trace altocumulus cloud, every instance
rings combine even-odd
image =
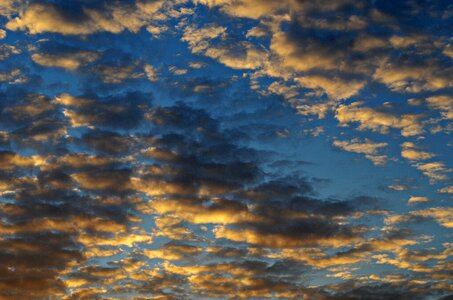
[[[453,293],[451,271],[453,212],[450,203],[451,150],[453,69],[451,32],[453,11],[446,1],[299,1],[290,0],[184,1],[32,1],[10,0],[0,4],[0,146],[0,299],[447,299]],[[372,162],[354,158],[361,155]]]

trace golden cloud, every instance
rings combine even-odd
[[[389,113],[380,111],[376,109],[367,107],[361,107],[362,102],[355,102],[349,105],[340,105],[336,110],[336,119],[340,122],[340,126],[346,126],[350,123],[358,122],[359,124],[358,130],[363,130],[368,129],[382,133],[388,133],[389,129],[393,128],[400,129],[402,136],[412,136],[421,134],[423,131],[421,122],[419,120],[421,116],[413,114],[406,114],[399,116]]]
[[[114,33],[119,33],[126,29],[135,32],[149,22],[153,15],[159,11],[163,4],[163,1],[157,1],[150,3],[139,1],[135,5],[127,6],[117,6],[105,7],[105,11],[83,7],[81,15],[77,18],[73,17],[69,18],[67,13],[60,8],[53,4],[35,3],[26,8],[24,13],[7,23],[6,28],[10,30],[23,30],[27,29],[31,34],[38,34],[48,32],[58,33],[66,35],[85,35],[103,31]]]
[[[31,56],[32,60],[36,63],[43,66],[50,67],[57,67],[69,70],[76,70],[81,66],[93,62],[101,56],[97,52],[83,51],[78,51],[80,52],[57,54],[46,54],[36,53]]]
[[[366,158],[371,160],[375,165],[380,165],[385,164],[387,156],[383,155],[377,155],[379,149],[389,145],[386,143],[374,143],[366,139],[362,144],[358,139],[354,139],[350,141],[344,141],[334,140],[333,145],[337,147],[346,151],[351,152],[365,154]]]

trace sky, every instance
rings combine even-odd
[[[190,299],[453,299],[453,180],[453,3],[441,0],[175,0],[40,0],[0,0],[0,299],[153,299],[157,300]]]

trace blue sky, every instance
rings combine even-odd
[[[0,8],[0,299],[449,299],[453,293],[451,271],[453,213],[452,202],[453,60],[453,6],[447,1],[358,1],[236,0],[36,1],[4,0]]]

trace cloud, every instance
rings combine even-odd
[[[23,76],[21,76],[21,70],[19,69],[12,69],[12,70],[5,72],[0,72],[0,82],[7,82],[10,84],[21,83],[25,83],[27,80],[27,78]]]
[[[332,98],[338,100],[345,99],[358,94],[360,90],[364,87],[365,83],[364,81],[342,79],[342,78],[337,76],[332,78],[316,75],[307,75],[309,76],[297,77],[296,80],[301,86],[312,89],[316,89],[320,88]]]
[[[373,50],[378,49],[384,48],[388,46],[388,42],[385,39],[374,36],[362,34],[355,39],[353,49],[355,51],[361,52],[365,52],[365,53]]]
[[[434,157],[434,154],[428,152],[416,150],[417,146],[414,144],[410,142],[406,142],[402,144],[402,148],[401,155],[402,157],[412,161],[426,160],[431,158]]]
[[[125,65],[101,65],[99,64],[93,67],[94,73],[98,75],[104,83],[111,84],[119,84],[129,79],[136,79],[143,78],[144,74],[141,68],[137,62],[131,64]],[[149,73],[149,67],[148,70]]]
[[[2,112],[4,117],[15,121],[19,121],[38,120],[45,117],[50,113],[54,111],[55,107],[49,98],[43,95],[33,94],[27,94],[21,101],[17,101],[14,103],[6,107]]]
[[[350,123],[358,122],[360,124],[358,128],[360,130],[370,129],[370,130],[379,132],[384,134],[388,132],[390,128],[401,129],[401,136],[412,136],[421,134],[423,132],[422,125],[420,121],[420,115],[410,114],[406,114],[399,116],[372,108],[366,107],[361,107],[362,102],[355,102],[349,105],[340,105],[336,110],[335,116],[340,123],[340,126],[346,126]]]
[[[10,238],[2,238],[1,245],[3,250],[0,259],[2,266],[0,269],[2,276],[7,279],[0,282],[1,288],[0,296],[7,298],[11,297],[20,298],[35,298],[46,297],[50,294],[58,296],[64,296],[64,286],[61,279],[58,278],[58,273],[64,269],[67,264],[69,259],[76,260],[81,258],[79,253],[73,249],[75,245],[67,235],[58,233],[44,232],[39,235],[31,233],[26,233],[18,235],[14,239]],[[41,243],[40,238],[45,238],[48,242],[45,244]],[[42,253],[48,253],[44,257]]]
[[[248,42],[238,42],[232,43],[227,39],[226,28],[212,24],[199,28],[189,26],[185,28],[183,36],[181,40],[189,43],[189,46],[192,52],[197,54],[201,54],[214,59],[227,66],[234,69],[255,69],[261,67],[264,63],[267,53]]]
[[[329,41],[311,36],[302,37],[295,34],[281,32],[277,32],[272,36],[270,49],[280,57],[284,66],[295,71],[308,71],[317,69],[322,70],[337,70],[341,68],[342,62],[345,58],[341,46],[336,45],[335,41],[329,40]]]
[[[15,144],[20,147],[36,147],[37,145],[31,146],[34,144],[52,143],[56,141],[67,133],[66,124],[60,119],[58,119],[55,105],[52,103],[51,99],[43,95],[35,94],[24,94],[21,90],[20,95],[20,100],[12,101],[5,101],[5,106],[1,113],[2,124],[8,128],[10,142]],[[14,95],[13,99],[19,95]]]
[[[15,299],[67,298],[72,299],[120,298],[155,299],[218,298],[259,299],[404,299],[445,296],[450,289],[449,258],[451,247],[442,231],[434,238],[416,231],[411,223],[431,219],[447,229],[453,227],[449,207],[432,207],[428,197],[404,195],[410,204],[420,202],[427,209],[408,211],[404,203],[388,203],[373,197],[349,197],[347,177],[340,196],[334,196],[338,186],[330,186],[333,173],[322,179],[308,177],[322,166],[303,161],[300,156],[322,146],[319,141],[300,152],[292,146],[305,134],[322,135],[338,148],[364,156],[379,165],[385,162],[384,150],[394,150],[391,140],[401,146],[401,156],[434,181],[449,178],[447,162],[433,161],[434,154],[418,143],[436,144],[435,137],[421,135],[425,126],[448,122],[450,108],[448,48],[441,32],[431,33],[445,22],[435,4],[423,9],[424,3],[387,3],[347,0],[310,2],[287,0],[194,1],[207,7],[186,2],[144,1],[119,1],[31,2],[4,19],[9,29],[27,31],[7,33],[6,41],[19,37],[17,44],[0,46],[0,59],[6,60],[0,76],[6,80],[0,96],[0,248],[0,298]],[[385,141],[373,133],[369,139],[347,138],[348,132],[341,128],[342,135],[332,135],[331,112],[342,127],[355,123],[359,129],[384,134],[394,130],[419,142],[403,142],[398,134]],[[408,108],[406,94],[398,96],[393,104],[378,105],[394,92],[423,92]],[[391,189],[403,192],[416,184],[410,179],[392,181]],[[31,62],[55,69],[43,73]],[[24,76],[31,79],[27,84],[11,85]],[[435,187],[439,193],[450,193],[450,187]],[[351,97],[361,97],[367,102],[352,102]],[[385,185],[395,177],[382,176]],[[433,223],[422,230],[430,235]],[[144,91],[156,91],[156,97]]]
[[[157,213],[162,215],[169,214],[174,217],[196,224],[207,224],[211,223],[218,224],[231,224],[243,222],[252,222],[261,219],[261,217],[249,212],[245,206],[235,202],[221,201],[219,198],[216,202],[206,208],[207,204],[201,203],[185,203],[182,201],[157,200],[152,203],[152,207]],[[160,188],[155,192],[149,192],[150,187],[144,191],[151,195],[172,194],[179,190],[176,185],[172,190],[170,184],[162,184]]]
[[[86,245],[81,244],[81,236],[88,234],[98,236],[107,235],[117,231],[124,231],[126,227],[122,220],[122,215],[120,207],[108,203],[101,204],[87,194],[81,196],[71,190],[72,183],[64,172],[49,173],[43,169],[38,170],[29,161],[26,165],[22,162],[22,167],[28,169],[28,174],[37,173],[37,177],[23,177],[19,180],[14,179],[19,173],[8,174],[7,181],[14,193],[3,195],[12,203],[6,206],[2,203],[2,221],[0,225],[1,244],[3,250],[0,256],[1,266],[0,271],[3,277],[8,279],[2,281],[0,296],[4,297],[27,298],[39,298],[51,295],[63,298],[66,293],[66,283],[61,276],[75,264],[82,263],[85,258],[82,250]],[[20,161],[14,160],[17,166]]]
[[[82,188],[90,190],[101,190],[113,192],[123,192],[128,191],[132,189],[130,178],[131,173],[130,170],[106,170],[104,171],[100,171],[82,172],[73,174],[72,177]]]
[[[298,113],[299,114],[305,116],[311,115],[315,115],[320,119],[324,119],[327,115],[328,113],[334,109],[334,104],[332,103],[319,103],[315,104],[310,104],[298,105],[296,106]]]
[[[418,163],[416,164],[416,168],[421,171],[425,175],[429,177],[432,183],[433,182],[440,180],[444,180],[448,179],[448,176],[446,175],[450,170],[446,168],[445,164],[442,162],[429,162],[427,163]]]
[[[278,278],[281,271],[279,269],[286,268],[287,271],[294,269],[290,264],[284,264],[271,266],[256,260],[247,259],[241,262],[223,263],[213,263],[200,266],[198,265],[178,266],[170,264],[165,265],[166,271],[187,277],[192,293],[205,295],[209,297],[220,297],[226,294],[234,294],[237,298],[246,299],[253,297],[262,297],[267,298],[271,295],[286,298],[292,298],[300,296],[300,289],[294,284],[288,280],[281,282]]]
[[[453,97],[445,95],[441,95],[437,96],[433,96],[426,98],[426,101],[429,107],[433,109],[438,110],[441,112],[442,116],[446,118],[447,119],[453,119]]]
[[[8,59],[10,56],[20,54],[21,52],[21,50],[15,46],[4,43],[3,43],[1,44],[0,45],[0,61],[2,61]]]
[[[100,55],[98,53],[87,51],[81,51],[77,52],[71,53],[47,54],[35,53],[31,57],[34,62],[40,65],[47,67],[57,67],[69,70],[76,70],[81,66],[86,64],[91,63],[98,59]]]
[[[256,47],[250,43],[245,42],[240,44],[235,44],[234,47],[222,45],[217,45],[206,49],[205,54],[207,56],[217,60],[228,67],[235,69],[256,69],[264,65],[265,60],[267,55],[266,52]]]
[[[350,232],[337,232],[335,226],[330,227],[328,224],[318,223],[314,219],[313,223],[307,222],[308,223],[300,222],[300,228],[295,227],[281,228],[281,233],[279,229],[271,230],[267,232],[263,230],[243,229],[237,230],[231,229],[221,226],[216,227],[214,231],[216,238],[223,238],[238,242],[245,242],[253,245],[274,248],[288,248],[308,246],[320,246],[336,248],[341,246],[350,245],[361,240]],[[318,227],[316,231],[325,231],[331,233],[324,235],[314,231],[310,232],[315,226]],[[302,227],[307,225],[307,229]],[[293,234],[298,236],[297,239]]]
[[[130,216],[134,203],[124,192],[122,198],[117,197],[125,189],[120,187],[128,182],[129,174],[123,171],[124,160],[85,154],[68,134],[59,130],[64,127],[64,116],[60,105],[67,105],[74,109],[92,109],[98,104],[95,99],[71,97],[66,93],[54,100],[42,95],[30,94],[21,94],[20,100],[2,102],[2,123],[17,151],[1,151],[0,168],[4,170],[0,178],[0,189],[2,194],[0,232],[2,248],[0,273],[2,277],[0,297],[25,299],[47,297],[51,295],[59,298],[68,296],[67,285],[75,287],[85,285],[84,281],[70,280],[66,282],[69,271],[76,265],[83,264],[91,256],[99,255],[100,251],[94,248],[124,245],[131,247],[135,244],[149,242],[151,237],[128,225],[136,223],[138,219]],[[72,143],[72,152],[65,148]],[[9,143],[3,147],[11,147]],[[92,153],[93,149],[87,151]]]
[[[134,148],[135,142],[134,138],[127,135],[122,135],[117,133],[113,131],[105,130],[92,130],[82,135],[78,142],[80,144],[100,154],[117,155],[122,155],[129,154]]]
[[[405,142],[400,146],[402,147],[401,156],[405,158],[411,162],[414,167],[423,172],[423,174],[429,177],[431,182],[432,183],[438,180],[445,180],[448,178],[447,174],[450,170],[446,168],[444,162],[420,162],[435,157],[435,155],[429,152],[423,151],[418,150],[418,146],[411,142]]]
[[[453,228],[453,209],[449,207],[432,207],[423,210],[413,211],[403,215],[394,215],[390,216],[385,219],[386,224],[392,225],[397,224],[403,222],[415,222],[418,220],[422,220],[430,218],[434,219],[437,222],[442,226],[448,228]]]
[[[368,298],[372,299],[374,297],[377,299],[409,299],[420,300],[424,297],[414,292],[408,287],[402,287],[397,284],[391,284],[387,283],[381,284],[371,284],[367,285],[351,284],[350,283],[342,286],[338,286],[335,294],[333,295],[326,296],[325,299],[363,299]]]
[[[153,140],[153,146],[142,153],[164,164],[131,179],[135,190],[145,193],[153,197],[148,206],[140,208],[161,216],[156,234],[160,236],[168,235],[177,238],[192,234],[178,224],[187,222],[193,225],[215,225],[214,233],[216,238],[229,240],[231,242],[243,242],[257,246],[281,248],[289,248],[310,246],[337,247],[341,245],[351,245],[362,240],[363,228],[341,223],[343,219],[353,215],[353,209],[348,202],[311,199],[302,196],[311,190],[310,184],[299,181],[297,185],[289,186],[282,181],[278,181],[247,189],[243,183],[256,180],[258,171],[255,165],[240,160],[248,155],[239,155],[240,151],[251,151],[247,149],[239,149],[233,146],[227,136],[219,134],[220,130],[216,123],[203,112],[194,110],[185,106],[157,108],[149,117],[160,129],[171,128],[185,132],[191,128],[198,128],[203,123],[203,129],[195,148],[189,146],[192,142],[189,136],[173,135]],[[220,142],[222,146],[220,162],[212,163],[204,159],[216,157],[216,150],[210,146]],[[151,255],[160,255],[160,251],[156,250]],[[198,149],[194,154],[190,151],[194,148]]]
[[[425,40],[425,37],[418,35],[410,35],[406,36],[394,35],[389,40],[393,47],[398,48],[406,48],[422,42]]]
[[[226,28],[224,27],[218,26],[214,24],[204,26],[203,28],[198,28],[191,26],[186,27],[184,31],[184,35],[180,40],[188,42],[190,47],[193,52],[197,53],[207,49],[209,45],[208,41],[218,38],[225,37],[226,33]]]
[[[392,184],[394,185],[389,185],[388,188],[389,188],[396,191],[404,191],[409,189],[410,187],[408,185],[402,184]]]
[[[92,99],[91,99],[80,97],[76,97],[66,93],[59,95],[55,97],[55,101],[59,104],[66,106],[75,107],[85,107],[93,105],[96,102]]]
[[[447,186],[449,187],[442,188],[437,191],[440,193],[448,193],[453,194],[453,186]]]
[[[408,203],[410,204],[412,203],[423,202],[427,202],[430,200],[426,197],[422,196],[412,196],[408,199]]]
[[[351,152],[365,154],[366,158],[371,160],[375,165],[380,165],[385,164],[387,156],[383,155],[378,155],[378,149],[388,146],[388,143],[374,143],[368,140],[362,143],[358,139],[354,139],[350,141],[344,141],[334,140],[333,145],[346,151]]]
[[[256,26],[247,31],[246,37],[248,38],[250,37],[261,38],[266,36],[270,33],[264,28],[259,26]]]
[[[220,6],[223,12],[236,17],[243,17],[255,19],[271,14],[274,11],[282,8],[282,2],[274,0],[267,1],[253,0],[243,0],[232,3],[230,1],[220,0],[222,1],[202,0],[195,0],[194,2],[206,5],[212,7]]]
[[[324,269],[333,266],[348,266],[366,259],[373,254],[387,251],[393,253],[416,242],[402,236],[386,236],[374,239],[366,238],[368,228],[353,221],[363,213],[360,208],[367,199],[342,201],[316,198],[312,184],[304,178],[261,181],[262,172],[257,164],[259,152],[236,144],[234,135],[220,125],[218,121],[205,111],[184,105],[158,107],[144,102],[143,94],[129,93],[115,97],[107,96],[62,94],[53,99],[43,98],[41,104],[50,103],[47,108],[37,111],[28,108],[29,102],[13,103],[11,120],[39,119],[52,112],[64,117],[63,108],[98,117],[91,123],[105,130],[84,128],[79,135],[67,139],[72,151],[52,151],[35,172],[37,179],[12,178],[6,181],[4,190],[15,190],[20,206],[2,207],[2,212],[8,211],[8,220],[18,222],[1,226],[1,234],[42,237],[44,232],[55,231],[73,244],[60,241],[51,245],[55,255],[63,257],[52,273],[43,276],[49,283],[37,282],[44,291],[40,294],[24,283],[15,295],[33,297],[47,294],[97,297],[112,294],[147,293],[154,296],[165,292],[177,297],[188,294],[200,294],[214,297],[232,294],[245,298],[256,297],[280,297],[299,298],[303,294],[321,293],[322,288],[307,291],[299,276],[311,268]],[[29,243],[25,246],[36,249],[37,255],[47,250],[37,242]],[[370,146],[361,150],[364,154],[378,151],[377,143],[368,142]],[[145,224],[140,222],[145,216],[153,220],[153,229],[143,228]],[[211,236],[209,246],[226,249],[222,251],[207,251],[206,236]],[[267,247],[282,254],[258,254]],[[11,245],[6,249],[23,249],[25,244]],[[146,131],[137,132],[144,122],[149,122]],[[98,260],[109,261],[108,267],[97,265]],[[36,166],[27,160],[23,167],[32,169]],[[172,261],[184,261],[184,264],[170,265]],[[140,114],[133,113],[138,106],[143,110]],[[30,251],[18,255],[21,261]],[[25,277],[28,285],[34,283],[30,277]],[[125,277],[132,283],[124,287]],[[10,283],[5,290],[15,290]],[[310,253],[314,246],[319,252]],[[26,270],[34,269],[27,264]]]
[[[385,62],[377,69],[373,75],[374,79],[383,83],[389,87],[392,91],[403,92],[416,93],[424,91],[434,91],[445,88],[452,87],[453,83],[451,76],[453,73],[453,68],[443,67],[438,61],[433,61],[428,65],[417,65],[410,62]]]
[[[169,69],[169,71],[175,75],[183,75],[187,74],[188,70],[186,69],[178,69],[177,67],[173,66],[172,65]]]
[[[145,255],[150,258],[159,258],[165,260],[176,260],[189,259],[192,255],[196,255],[202,252],[203,249],[198,247],[189,245],[172,243],[167,243],[162,247],[158,250],[144,250]]]
[[[80,7],[74,12],[70,13],[67,9],[55,4],[45,3],[34,3],[27,7],[21,15],[11,20],[6,24],[6,28],[10,30],[27,30],[32,34],[39,34],[48,32],[66,35],[86,35],[104,31],[114,33],[119,33],[125,30],[136,32],[148,22],[164,3],[161,1],[150,3],[138,1],[135,5],[126,5],[122,6],[118,5],[106,6],[102,9],[86,7]]]
[[[314,246],[339,247],[339,245],[348,245],[361,240],[361,228],[342,224],[339,220],[352,214],[351,209],[347,202],[325,202],[298,197],[297,189],[294,194],[281,194],[286,190],[283,185],[280,193],[280,183],[276,182],[272,185],[259,187],[254,191],[247,192],[248,197],[259,197],[261,189],[263,189],[262,199],[256,205],[254,211],[262,218],[254,221],[246,221],[234,226],[218,226],[215,230],[216,238],[224,238],[238,242],[245,242],[257,246],[276,248],[291,248],[305,246]],[[290,204],[290,209],[280,201],[279,196]]]
[[[72,127],[82,127],[94,128],[98,127],[109,128],[130,128],[134,127],[143,120],[146,113],[146,109],[147,105],[145,104],[147,95],[136,93],[126,93],[126,94],[103,98],[102,101],[84,96],[74,96],[67,94],[61,94],[55,98],[55,102],[63,106],[63,114],[68,120]],[[140,102],[143,106],[139,106]]]
[[[378,238],[372,238],[357,244],[352,248],[348,250],[338,252],[333,255],[329,255],[318,248],[302,248],[284,249],[278,253],[271,253],[265,254],[271,257],[276,257],[290,259],[296,261],[301,261],[309,265],[320,269],[329,267],[346,265],[345,270],[352,269],[351,265],[362,261],[366,261],[370,259],[370,254],[375,254],[385,252],[398,252],[403,250],[405,246],[418,244],[416,241],[406,238],[397,232],[389,232]]]
[[[308,135],[314,137],[316,137],[324,133],[324,127],[320,126],[310,129],[304,129],[304,135]]]
[[[158,78],[158,74],[155,68],[152,66],[148,64],[147,63],[144,67],[144,70],[147,78],[151,81],[156,81]]]
[[[17,12],[18,8],[19,1],[15,0],[4,0],[0,8],[0,15],[7,17],[8,17]]]
[[[0,151],[0,169],[5,171],[10,170],[17,168],[30,168],[36,166],[40,166],[44,164],[46,159],[45,157],[41,157],[37,155],[29,157],[23,156],[19,154],[9,151]]]

